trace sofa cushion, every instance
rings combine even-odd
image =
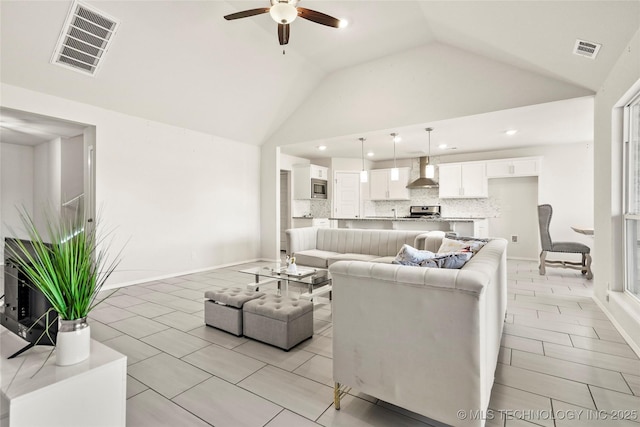
[[[351,253],[376,255],[376,258],[395,255],[399,251],[403,244],[415,245],[418,238],[425,240],[425,231],[403,230],[345,229],[319,228],[317,232],[317,241],[316,248],[321,250],[332,251],[344,254]]]
[[[329,264],[328,263],[329,258],[336,256],[341,254],[336,252],[314,249],[308,249],[310,250],[299,251],[295,253],[296,260],[296,264],[301,265],[312,267],[323,268],[327,268]]]
[[[344,254],[340,254],[330,257],[328,261],[328,266],[330,266],[334,263],[340,261],[370,261],[380,257],[375,255],[371,255],[354,253],[346,253]]]
[[[378,263],[382,263],[391,264],[397,258],[394,256],[388,256],[386,257],[381,257],[370,260],[370,262]]]

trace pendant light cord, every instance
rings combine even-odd
[[[394,152],[394,168],[397,168],[396,159],[396,138],[397,134],[396,133],[392,133],[391,135],[392,137]]]

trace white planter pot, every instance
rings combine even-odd
[[[56,365],[61,366],[67,366],[82,362],[89,357],[90,349],[90,328],[85,318],[74,320],[63,320],[59,319],[57,336],[56,341]]]

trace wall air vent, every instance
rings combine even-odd
[[[574,48],[573,53],[577,55],[586,57],[591,59],[595,59],[601,47],[601,44],[590,42],[583,40],[577,39]]]
[[[110,44],[113,40],[119,22],[106,14],[88,5],[78,2],[74,2],[67,17],[52,57],[51,63],[94,76],[102,62]]]

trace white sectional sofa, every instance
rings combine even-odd
[[[337,261],[352,260],[368,261],[380,263],[391,263],[403,245],[407,244],[419,249],[424,249],[436,252],[440,245],[444,232],[440,231],[414,231],[354,229],[339,229],[307,227],[286,230],[287,252],[296,256],[296,264],[319,268],[327,268]]]
[[[454,426],[483,426],[494,379],[506,307],[506,240],[493,238],[460,269],[429,268],[361,261],[334,261],[329,269],[333,278],[333,374],[336,385],[336,408],[340,405],[339,391],[349,387],[443,423]],[[424,237],[432,249],[438,247],[443,236],[430,234]]]

